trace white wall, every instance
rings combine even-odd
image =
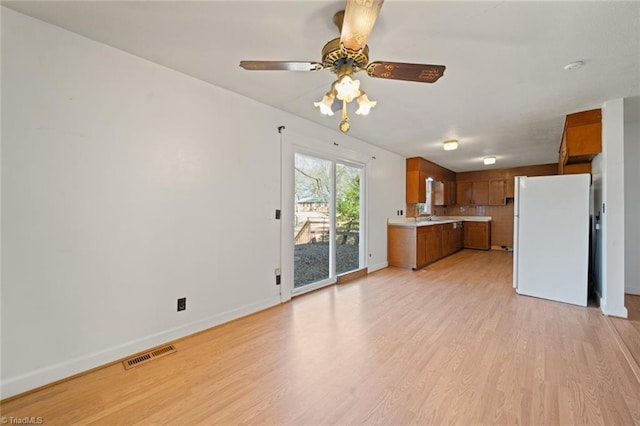
[[[624,169],[625,191],[624,199],[625,207],[625,293],[640,295],[640,188],[640,97],[624,98]]]
[[[602,134],[603,152],[594,159],[592,165],[595,211],[600,217],[600,228],[596,236],[598,242],[596,255],[595,276],[597,282],[596,286],[600,291],[600,307],[605,314],[622,317],[627,317],[627,310],[624,305],[625,254],[624,199],[624,103],[622,98],[605,102],[602,108],[602,116],[603,128]]]
[[[337,138],[348,156],[378,159],[368,167],[370,265],[386,265],[386,218],[404,205],[403,185],[404,160],[396,155],[142,59],[25,16],[2,7],[2,329],[2,399],[280,302],[280,288],[274,284],[274,269],[280,266],[280,222],[274,219],[274,210],[280,206],[280,125],[325,145]],[[176,298],[187,297],[187,311],[176,313]]]

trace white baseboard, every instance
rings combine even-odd
[[[5,399],[72,376],[116,361],[146,350],[210,328],[259,311],[280,304],[280,297],[267,299],[180,326],[103,350],[88,354],[56,364],[35,370],[25,374],[3,380],[0,387],[0,400]]]
[[[625,293],[628,294],[636,295],[640,295],[640,287],[630,286],[626,286],[625,289]]]
[[[627,309],[623,306],[608,306],[604,298],[600,298],[600,308],[603,313],[608,316],[612,316],[624,318],[628,318],[628,313]]]
[[[388,267],[388,262],[383,262],[373,265],[369,265],[367,269],[368,269],[368,273],[371,273],[384,268]]]

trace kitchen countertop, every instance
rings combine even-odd
[[[407,227],[417,227],[426,226],[464,221],[484,222],[488,222],[492,220],[491,216],[438,216],[430,220],[426,220],[426,218],[404,217],[393,217],[388,219],[388,225]]]

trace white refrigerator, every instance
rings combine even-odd
[[[513,286],[519,294],[537,297],[582,306],[587,306],[588,285],[589,228],[590,174],[567,175],[515,178]]]

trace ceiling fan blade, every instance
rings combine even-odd
[[[295,71],[317,71],[323,69],[322,64],[317,62],[293,61],[246,61],[242,60],[239,65],[246,70],[272,70]]]
[[[384,0],[347,0],[341,32],[341,43],[347,50],[358,51],[364,48],[371,33],[381,8]]]
[[[372,77],[379,78],[419,82],[430,83],[436,82],[444,73],[446,67],[441,65],[413,64],[408,63],[386,62],[379,61],[368,64],[366,70],[368,75]]]

